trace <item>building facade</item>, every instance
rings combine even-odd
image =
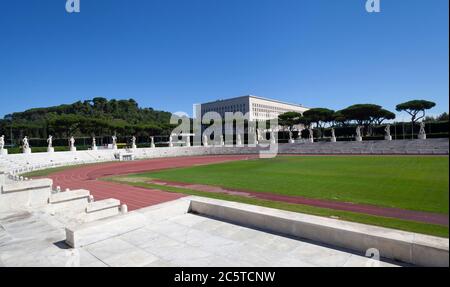
[[[281,101],[263,98],[250,95],[244,96],[200,104],[199,110],[202,118],[207,112],[215,112],[221,115],[222,118],[225,118],[225,113],[230,112],[234,113],[237,112],[242,112],[244,115],[248,113],[248,121],[262,121],[276,118],[281,114],[294,111],[302,114],[309,109],[302,106],[302,105],[286,103]]]

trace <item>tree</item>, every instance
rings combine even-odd
[[[372,116],[373,121],[378,125],[381,125],[384,120],[394,120],[396,117],[397,116],[393,113],[389,111],[384,109],[380,109],[379,111],[375,112]]]
[[[348,122],[349,121],[342,112],[343,111],[336,111],[333,115],[332,117],[335,124],[339,124],[343,126],[345,126]]]
[[[357,104],[347,107],[347,108],[340,111],[340,112],[347,120],[352,121],[356,121],[358,125],[364,125],[366,126],[371,124],[376,116],[382,108],[378,105],[370,104]]]
[[[302,114],[297,112],[287,112],[279,115],[278,118],[279,125],[283,127],[288,128],[289,131],[292,131],[294,126],[300,124],[300,119],[302,118]]]
[[[419,120],[425,117],[425,111],[435,107],[436,104],[434,102],[423,100],[413,100],[411,101],[405,102],[397,105],[396,108],[397,111],[402,112],[402,111],[406,112],[411,116],[412,132],[412,138],[414,135],[414,131],[413,133],[414,126],[417,122]]]
[[[317,128],[321,131],[321,137],[323,134],[323,124],[333,121],[333,119],[334,111],[329,109],[323,108],[314,108],[304,112],[304,118],[309,119],[307,120],[311,123],[315,123]]]

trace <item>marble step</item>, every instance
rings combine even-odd
[[[111,198],[107,199],[98,201],[90,203],[86,208],[85,213],[83,220],[85,222],[90,222],[118,215],[121,213],[121,209],[120,201],[116,199]]]
[[[84,212],[90,201],[90,191],[82,189],[77,190],[71,190],[57,193],[50,196],[49,201],[49,211],[53,213],[57,212],[60,213],[73,213]]]

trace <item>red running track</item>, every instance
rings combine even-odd
[[[229,156],[207,156],[166,158],[126,162],[116,162],[84,166],[55,173],[48,176],[54,180],[54,186],[59,186],[63,189],[88,189],[96,200],[115,198],[128,206],[129,210],[133,210],[173,200],[186,196],[182,194],[167,192],[155,189],[141,188],[119,183],[103,181],[98,179],[106,176],[121,175],[181,167],[248,159],[257,157],[257,155],[233,155]],[[220,190],[220,192],[253,197],[268,200],[326,208],[395,218],[448,226],[450,221],[448,215],[439,214],[359,204],[305,198],[296,196],[286,196],[275,194],[233,190]],[[183,187],[187,186],[191,189],[210,192],[217,192],[218,187],[184,184],[180,178],[180,182],[165,182],[165,184]]]
[[[234,155],[230,156],[208,156],[188,157],[166,158],[137,161],[127,162],[117,162],[83,166],[54,173],[48,176],[54,181],[54,186],[60,186],[62,190],[68,189],[85,189],[89,190],[96,200],[100,200],[110,198],[115,198],[127,205],[129,210],[133,210],[165,202],[177,199],[184,196],[183,194],[172,193],[159,190],[136,187],[118,183],[99,180],[100,178],[108,176],[130,174],[171,168],[184,167],[196,165],[248,159],[255,156],[243,155]]]

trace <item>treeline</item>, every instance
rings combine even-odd
[[[7,115],[0,122],[0,133],[16,139],[20,139],[25,135],[31,138],[47,138],[49,134],[59,138],[66,138],[72,136],[78,137],[107,136],[115,134],[119,136],[134,135],[148,136],[164,134],[169,134],[173,127],[169,124],[171,113],[162,111],[157,111],[150,108],[141,108],[136,101],[132,99],[126,100],[108,100],[104,98],[98,97],[91,100],[83,101],[79,101],[72,104],[68,104],[44,108],[36,108]]]
[[[302,114],[295,112],[288,112],[279,116],[279,124],[288,130],[293,131],[295,126],[302,124],[306,127],[315,129],[314,133],[316,137],[323,137],[325,134],[325,128],[335,127],[337,136],[350,136],[354,134],[355,126],[363,126],[364,130],[365,136],[375,136],[385,121],[392,120],[396,118],[395,114],[379,105],[373,104],[356,104],[337,111],[325,108],[314,108],[306,111]],[[448,114],[445,113],[436,118],[426,117],[426,111],[436,106],[436,103],[424,100],[414,100],[396,105],[396,111],[408,113],[411,118],[410,125],[401,124],[402,135],[408,134],[412,137],[418,130],[417,123],[421,120],[428,122],[443,122],[443,124],[436,124],[438,133],[449,133],[444,128],[448,128]],[[308,134],[308,131],[303,132]]]

